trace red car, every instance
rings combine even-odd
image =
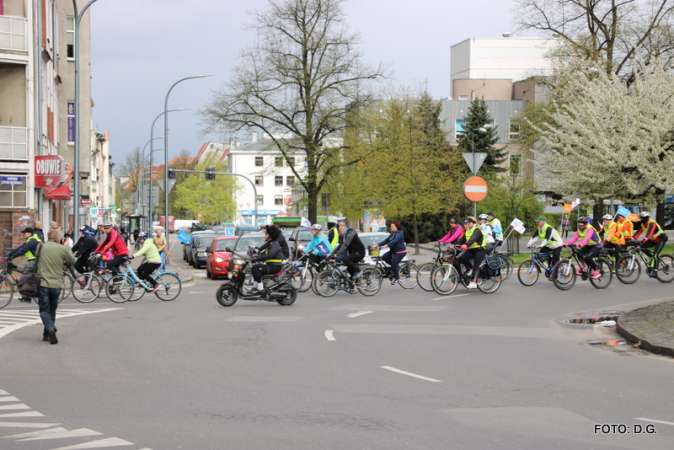
[[[226,247],[232,247],[235,243],[239,236],[218,236],[213,240],[206,253],[206,262],[207,278],[216,279],[220,277],[227,277],[230,269],[230,257],[231,253],[226,251]]]

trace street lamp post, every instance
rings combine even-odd
[[[479,131],[483,133],[487,133],[487,129],[491,128],[491,124],[484,124],[484,125],[476,129],[471,130],[472,149],[472,153],[473,165],[472,164],[473,172],[473,176],[477,176],[477,168],[476,159],[475,146],[474,139],[475,131]],[[477,202],[473,202],[473,216],[477,218]]]
[[[165,173],[165,180],[168,180],[168,163],[169,159],[168,154],[168,113],[168,100],[171,92],[176,85],[184,81],[191,79],[210,77],[215,75],[200,75],[198,76],[186,77],[179,80],[172,85],[168,91],[165,98],[164,113],[165,128],[164,139],[165,165],[164,171]],[[169,247],[169,204],[169,197],[167,192],[165,198],[165,236],[167,243],[167,251]]]
[[[86,11],[96,0],[90,0],[78,14],[77,0],[73,0],[73,4],[75,20],[74,41],[75,73],[75,87],[74,96],[75,118],[74,155],[74,173],[73,212],[73,228],[77,233],[79,230],[79,217],[80,195],[80,146],[79,142],[80,124],[80,115],[79,106],[80,102],[79,95],[80,86],[79,79],[79,66],[80,62],[79,53],[79,28],[82,17]]]

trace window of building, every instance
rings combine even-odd
[[[23,175],[7,174],[1,174],[0,193],[0,205],[9,208],[25,208],[27,205],[27,189],[26,184],[27,176]]]
[[[515,120],[511,120],[510,123],[509,136],[510,140],[515,140],[519,138],[520,132],[520,126],[519,121]]]
[[[514,177],[515,176],[521,176],[522,174],[522,156],[520,155],[510,155],[510,175]]]
[[[465,119],[457,119],[455,122],[455,138],[454,136],[455,141],[458,141],[462,136],[465,130],[465,127],[466,123]]]
[[[295,158],[293,157],[289,157],[288,159],[288,163],[290,167],[294,167],[295,165]]]
[[[330,199],[330,194],[321,194],[321,205],[323,210],[325,211],[329,211],[331,206]]]
[[[263,157],[261,156],[257,156],[259,157],[255,157],[255,166],[258,167],[262,167],[263,165]]]
[[[264,177],[260,176],[256,176],[255,179],[255,185],[258,186],[263,186],[263,183]]]
[[[287,176],[286,179],[286,186],[290,187],[295,185],[295,177],[293,176]]]
[[[277,205],[283,205],[283,195],[275,195],[274,200],[274,204]]]
[[[257,206],[263,206],[264,204],[264,196],[262,195],[257,195]]]
[[[462,101],[466,101],[468,100],[468,96],[466,95],[459,95],[459,100]]]
[[[275,176],[275,186],[283,186],[283,176]]]
[[[283,157],[275,157],[275,166],[278,167],[283,167]]]
[[[67,58],[70,60],[74,60],[75,30],[75,18],[71,16],[66,18],[66,32],[67,54]]]

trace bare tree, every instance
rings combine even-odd
[[[140,181],[141,174],[144,163],[142,159],[141,150],[138,146],[134,150],[126,154],[123,165],[117,166],[116,172],[116,176],[121,177],[128,177],[127,186],[127,190],[136,191],[138,185]]]
[[[234,70],[233,79],[215,97],[212,102],[202,113],[209,128],[222,125],[233,132],[251,129],[262,132],[271,139],[273,148],[281,153],[307,194],[309,220],[316,221],[318,194],[339,172],[344,165],[352,163],[340,157],[342,147],[340,135],[346,124],[347,109],[356,110],[369,101],[370,95],[365,93],[366,82],[383,76],[383,68],[371,69],[362,64],[361,55],[356,48],[358,35],[349,32],[340,5],[343,0],[270,0],[268,11],[253,13],[254,23],[251,27],[257,31],[258,44],[242,52],[242,61]],[[303,156],[303,164],[295,166],[293,160],[298,154]]]
[[[546,36],[560,38],[565,45],[560,49],[563,54],[597,63],[609,74],[616,74],[630,83],[635,80],[631,64],[637,56],[647,62],[654,58],[671,57],[674,53],[674,47],[670,38],[672,34],[672,15],[674,8],[674,0],[516,0],[517,23],[521,29],[536,30]]]

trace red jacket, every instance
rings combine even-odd
[[[112,228],[106,237],[106,239],[96,248],[95,253],[103,254],[109,250],[112,252],[115,257],[122,255],[128,255],[129,252],[125,243],[120,233],[113,229]]]

